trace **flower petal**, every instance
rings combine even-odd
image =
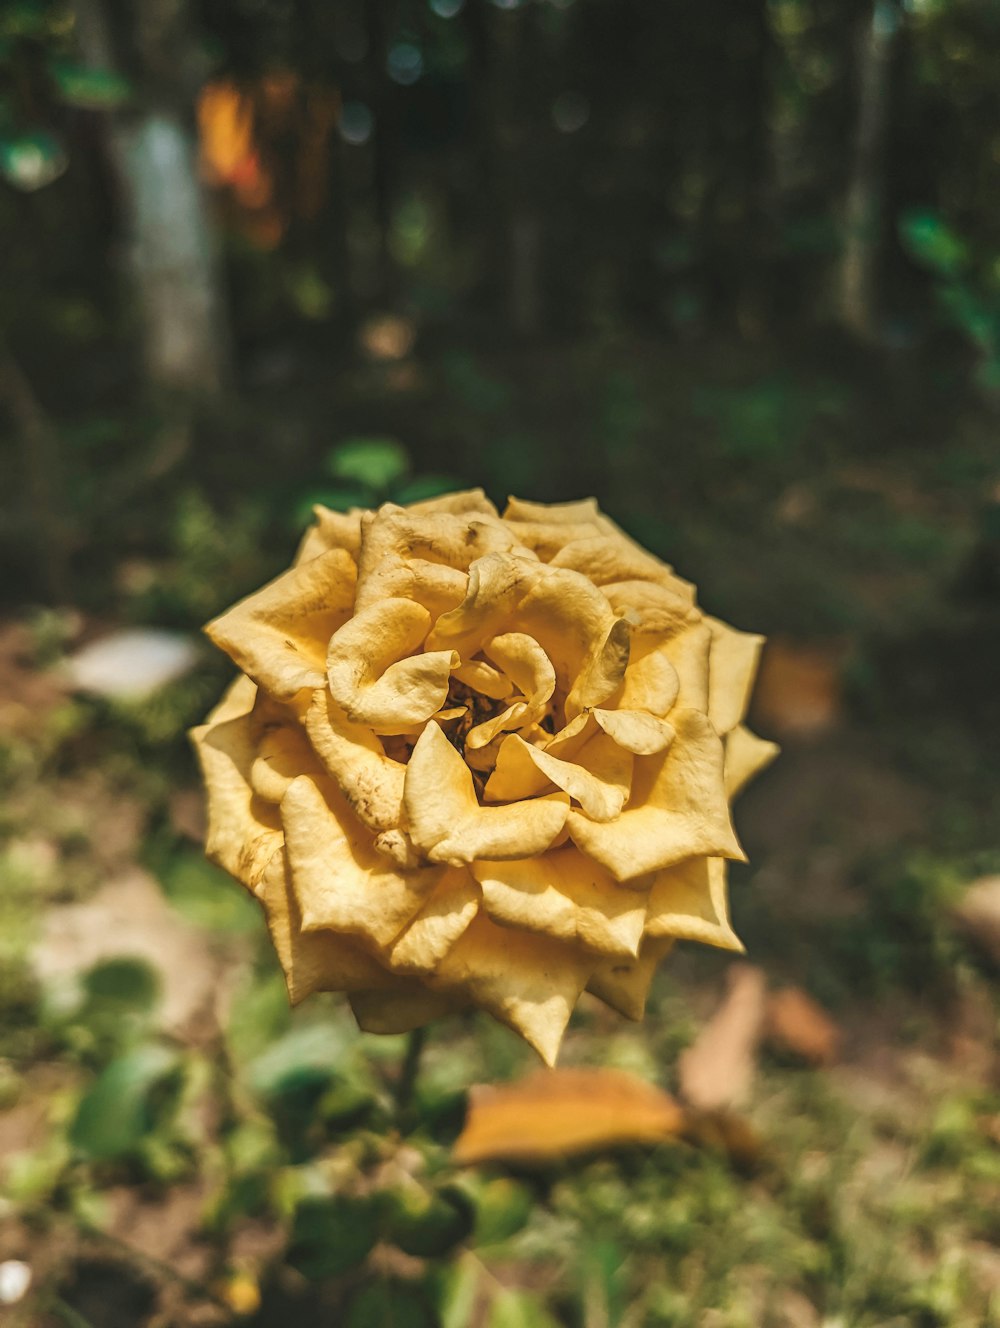
[[[657,874],[652,880],[647,908],[646,931],[649,936],[693,940],[741,953],[744,948],[733,930],[729,919],[727,901],[727,864],[722,858],[692,858]]]
[[[351,722],[333,701],[325,687],[315,692],[305,718],[306,729],[315,752],[362,822],[376,833],[400,827],[406,766],[386,756],[381,744],[369,728]]]
[[[553,504],[543,504],[511,497],[503,515],[504,521],[515,531],[522,544],[536,552],[539,558],[548,563],[568,542],[592,538],[601,532],[597,522],[598,512],[596,501],[592,499]]]
[[[327,929],[360,936],[380,950],[387,948],[418,913],[441,875],[435,869],[399,872],[389,858],[377,852],[369,836],[334,787],[322,791],[306,776],[292,782],[280,806],[292,886],[301,912],[303,930],[311,931]]]
[[[561,760],[549,752],[526,743],[516,734],[501,748],[504,753],[510,747],[520,743],[519,758],[530,760],[547,780],[570,795],[594,821],[607,822],[619,815],[629,796],[632,776],[633,757],[605,734],[599,732],[585,743],[578,753],[576,762]],[[490,781],[494,796],[502,781],[497,781],[494,774]]]
[[[501,633],[513,617],[517,606],[536,576],[539,563],[529,556],[492,553],[476,560],[469,567],[466,596],[460,604],[439,616],[427,640],[427,647],[431,649],[455,649],[465,660],[476,654],[485,641]]]
[[[509,742],[505,737],[499,744],[492,774],[484,789],[487,802],[520,800],[533,797],[550,787],[550,781],[520,743]],[[539,748],[564,761],[574,760],[577,754],[595,731],[596,724],[591,714],[581,714],[553,736],[540,729],[523,729],[520,735],[526,745]],[[466,759],[472,764],[472,758],[467,748]]]
[[[461,516],[485,515],[498,519],[497,507],[486,497],[483,488],[473,488],[462,491],[457,491],[421,500],[407,505],[406,511],[420,514],[449,513]]]
[[[324,683],[327,645],[333,633],[351,617],[354,601],[355,569],[352,557],[343,549],[333,549],[294,567],[205,626],[206,634],[247,674],[274,697],[288,697],[305,688],[316,688]]]
[[[290,1001],[294,1006],[316,991],[352,991],[394,986],[399,982],[353,938],[330,932],[302,932],[298,905],[291,887],[284,850],[279,848],[273,856],[263,876],[260,893],[272,941],[284,972]]]
[[[516,701],[500,714],[473,727],[467,735],[466,746],[475,749],[484,747],[499,734],[508,730],[533,724],[542,718],[555,688],[556,676],[552,664],[537,641],[523,633],[513,632],[498,636],[485,643],[483,651],[516,686],[524,699]]]
[[[777,744],[759,737],[742,725],[738,725],[725,736],[725,772],[726,790],[729,797],[734,798],[751,779],[770,764],[778,754],[780,749]]]
[[[672,577],[670,586],[645,580],[630,580],[604,584],[601,589],[616,617],[625,617],[639,634],[675,635],[692,622],[701,619],[700,611],[694,607],[691,595],[686,592],[687,584]]]
[[[587,990],[627,1018],[637,1021],[643,1018],[649,991],[657,966],[674,945],[670,939],[650,938],[645,940],[636,959],[605,959],[588,981]]]
[[[471,923],[479,911],[482,892],[468,868],[448,868],[417,915],[396,940],[389,952],[389,961],[394,971],[427,975],[436,971],[444,957]]]
[[[431,982],[443,992],[481,1007],[514,1030],[533,1046],[547,1064],[553,1065],[564,1032],[577,1000],[595,966],[595,958],[575,948],[536,934],[512,933],[509,929],[498,927],[480,913],[440,964]]]
[[[616,709],[646,711],[655,716],[665,716],[677,702],[680,684],[677,671],[664,651],[660,638],[639,637],[632,640],[629,663],[626,670],[621,691],[613,704]]]
[[[403,733],[426,721],[443,706],[447,696],[451,672],[460,662],[456,652],[446,651],[413,654],[423,642],[431,622],[431,614],[417,602],[390,597],[358,612],[331,637],[325,665],[331,696],[350,721],[370,727],[376,733],[389,735]]]
[[[250,720],[250,737],[256,752],[249,772],[249,780],[255,795],[268,803],[279,804],[290,783],[299,775],[320,773],[321,768],[293,711],[261,693],[258,697]]]
[[[404,805],[410,837],[432,862],[468,863],[478,859],[529,857],[548,848],[565,825],[569,800],[562,794],[512,806],[482,808],[478,803],[470,769],[433,720],[426,726],[414,748],[405,776]]]
[[[387,503],[364,519],[358,565],[357,609],[364,609],[388,597],[402,597],[422,603],[436,616],[462,603],[467,590],[467,571],[473,561],[494,552],[505,553],[518,547],[515,533],[489,513],[457,514],[445,511],[415,512]]]
[[[642,893],[620,887],[605,871],[574,848],[566,847],[532,858],[505,862],[475,863],[471,869],[482,888],[484,909],[500,925],[536,932],[604,954],[636,955],[642,938],[646,907]]]
[[[210,725],[249,714],[253,708],[258,692],[256,684],[242,672],[230,683],[219,702],[208,714],[205,725]]]
[[[596,707],[592,712],[596,722],[618,746],[631,753],[644,756],[657,754],[665,749],[673,740],[675,733],[672,725],[654,715],[639,710],[606,710]]]
[[[533,798],[551,787],[551,782],[540,766],[532,757],[533,746],[522,740],[519,735],[511,734],[502,741],[497,754],[495,767],[486,784],[483,794],[488,802],[513,802]]]
[[[764,638],[761,636],[739,631],[713,618],[705,618],[711,633],[708,681],[709,685],[708,714],[717,732],[721,735],[728,733],[741,721],[746,712]]]
[[[620,538],[615,538],[605,534],[596,535],[567,542],[550,560],[550,565],[569,568],[581,572],[596,585],[601,586],[617,582],[638,580],[661,581],[669,586],[674,579],[669,568],[652,555]]]
[[[696,709],[705,712],[708,706],[708,663],[712,637],[707,622],[697,621],[664,644],[662,648],[677,672],[679,687],[676,705],[681,708]]]
[[[584,710],[603,705],[621,688],[629,661],[631,632],[628,622],[621,618],[614,623],[600,647],[594,651],[583,670],[574,683],[566,699],[565,710],[567,718],[571,719]]]
[[[510,680],[484,660],[474,659],[466,663],[460,664],[453,672],[454,678],[474,690],[494,700],[504,700],[513,693],[513,685]]]
[[[335,511],[317,503],[313,508],[314,524],[308,528],[301,542],[292,564],[297,565],[332,549],[342,549],[348,551],[355,563],[360,549],[363,509],[351,508],[345,513]]]
[[[209,859],[235,877],[254,893],[269,862],[282,842],[280,822],[274,807],[255,796],[250,780],[250,773],[256,755],[251,715],[247,713],[232,719],[191,729],[190,735],[203,773],[207,796],[207,827],[205,851]]]
[[[491,554],[470,565],[468,594],[462,604],[439,617],[427,640],[428,649],[455,649],[466,659],[473,657],[489,639],[511,630],[527,634],[538,642],[555,668],[558,686],[567,694],[586,664],[602,649],[616,619],[602,593],[579,573],[549,567],[527,556],[513,554]]]
[[[513,523],[539,521],[561,525],[569,525],[580,523],[595,522],[599,514],[598,504],[596,498],[591,498],[548,504],[509,496],[503,515],[504,521]]]
[[[382,1035],[408,1033],[461,1008],[461,1003],[449,997],[430,990],[418,982],[399,979],[397,986],[390,990],[371,990],[351,992],[348,999],[360,1029],[365,1032]]]
[[[731,823],[723,782],[723,748],[705,715],[696,710],[676,710],[671,717],[677,737],[664,753],[636,760],[630,804],[614,822],[598,823],[579,812],[571,811],[567,822],[572,840],[586,853],[607,868],[617,880],[626,881],[698,854],[738,858],[744,857]]]

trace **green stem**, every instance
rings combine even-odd
[[[395,1094],[397,1110],[397,1114],[400,1118],[406,1113],[412,1103],[422,1055],[426,1040],[426,1028],[420,1027],[409,1033]]]

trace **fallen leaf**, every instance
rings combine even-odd
[[[841,691],[840,672],[844,655],[844,645],[838,642],[827,646],[807,646],[777,639],[769,642],[763,652],[754,697],[752,713],[755,724],[768,732],[784,735],[812,736],[831,729],[839,721],[841,709]]]
[[[470,1093],[469,1113],[462,1133],[455,1145],[453,1157],[459,1165],[498,1160],[541,1163],[588,1151],[635,1143],[656,1143],[675,1137],[683,1125],[683,1111],[669,1095],[651,1084],[625,1072],[608,1069],[569,1069],[539,1071],[509,1085],[474,1087]]]
[[[702,1148],[724,1152],[738,1169],[752,1170],[760,1160],[764,1147],[760,1137],[753,1127],[744,1117],[729,1111],[700,1111],[690,1108],[686,1113],[682,1135],[686,1141]]]
[[[678,1069],[681,1095],[690,1105],[704,1111],[710,1111],[734,1107],[745,1101],[749,1094],[756,1065],[756,1053],[764,1025],[766,983],[762,970],[746,964],[732,965],[727,973],[728,992],[723,1002],[692,1044],[679,1058]]]
[[[767,996],[765,1016],[765,1035],[770,1045],[780,1051],[790,1053],[812,1065],[821,1066],[830,1065],[838,1059],[842,1038],[842,1030],[808,993],[797,987],[786,987]]]

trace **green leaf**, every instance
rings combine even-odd
[[[344,1081],[333,1084],[326,1090],[318,1104],[317,1112],[329,1130],[335,1131],[347,1129],[358,1123],[361,1118],[366,1116],[375,1103],[374,1093],[367,1087],[352,1081]]]
[[[475,1195],[477,1212],[474,1233],[474,1243],[479,1246],[499,1243],[509,1238],[524,1227],[530,1217],[534,1202],[531,1192],[523,1184],[507,1178],[497,1178],[484,1184]]]
[[[110,70],[94,70],[59,62],[51,67],[52,76],[61,99],[67,104],[82,109],[102,110],[115,108],[128,102],[134,93],[131,85],[122,75]]]
[[[405,448],[391,437],[352,438],[333,449],[327,458],[327,469],[334,478],[352,482],[371,488],[379,495],[404,478],[410,469],[410,462]]]
[[[955,277],[968,265],[969,254],[967,244],[952,231],[936,213],[930,211],[912,210],[900,217],[899,228],[901,241],[912,257],[942,277]]]
[[[225,1032],[226,1042],[235,1065],[241,1067],[263,1054],[288,1032],[291,1016],[285,984],[277,965],[269,968],[266,974],[249,973],[241,984],[231,1007]]]
[[[142,960],[131,958],[116,958],[95,964],[83,978],[83,988],[89,998],[94,1001],[123,1007],[136,1012],[149,1012],[155,1005],[158,999],[161,985],[159,976],[149,964]]]
[[[559,1328],[558,1324],[534,1295],[514,1289],[505,1289],[498,1294],[491,1305],[489,1317],[487,1322],[488,1328]]]
[[[436,1318],[425,1302],[419,1288],[411,1284],[395,1281],[377,1281],[363,1286],[352,1298],[345,1318],[345,1328],[438,1328]]]
[[[178,1058],[175,1052],[161,1046],[149,1045],[140,1048],[112,1062],[100,1075],[81,1101],[69,1132],[70,1143],[80,1152],[93,1159],[105,1160],[125,1156],[139,1146],[155,1124],[154,1090],[178,1069]]]
[[[290,298],[297,312],[303,317],[315,322],[321,322],[327,319],[332,311],[334,303],[333,291],[316,268],[309,265],[303,265],[291,271],[287,277],[287,286]]]
[[[290,1242],[285,1261],[311,1281],[340,1276],[360,1265],[375,1245],[378,1235],[378,1212],[374,1197],[338,1195],[327,1197],[307,1197],[300,1202],[295,1211]]]
[[[248,1085],[257,1096],[268,1099],[278,1097],[293,1090],[302,1083],[304,1077],[313,1081],[318,1077],[326,1084],[344,1070],[349,1041],[343,1031],[331,1023],[323,1022],[293,1028],[267,1049],[248,1066],[246,1071]]]
[[[471,1233],[475,1218],[475,1208],[466,1196],[454,1187],[437,1193],[425,1190],[415,1182],[409,1186],[390,1192],[386,1197],[385,1235],[388,1240],[406,1253],[418,1257],[437,1257],[445,1254]]]
[[[236,884],[230,876],[211,864],[196,849],[182,851],[171,857],[158,874],[168,900],[188,921],[208,930],[226,932],[251,933],[261,930],[261,916],[259,907],[250,895]]]
[[[52,135],[44,131],[38,131],[13,138],[0,139],[0,174],[12,185],[23,192],[33,192],[53,182],[66,172],[69,162],[68,155],[62,144]]]
[[[480,1286],[483,1266],[474,1256],[466,1254],[442,1270],[436,1280],[438,1288],[438,1311],[442,1328],[466,1328],[471,1322]]]

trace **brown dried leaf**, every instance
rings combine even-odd
[[[568,1069],[536,1072],[519,1081],[498,1087],[478,1086],[471,1090],[469,1116],[453,1151],[454,1160],[461,1165],[500,1160],[542,1164],[577,1153],[636,1143],[655,1143],[676,1137],[683,1125],[683,1111],[667,1093],[632,1075],[612,1069]]]
[[[815,735],[835,727],[840,718],[842,705],[840,673],[844,651],[840,644],[825,647],[801,645],[775,639],[764,649],[752,712],[762,727],[778,734]]]
[[[750,965],[740,964],[731,966],[727,974],[729,990],[721,1005],[701,1031],[693,1045],[681,1055],[678,1065],[681,1094],[688,1103],[704,1112],[735,1107],[747,1098],[756,1066],[756,1052],[763,1029],[765,1009],[765,977],[761,970]]]
[[[769,1043],[780,1051],[791,1053],[812,1065],[823,1066],[832,1064],[838,1059],[842,1036],[842,1030],[811,997],[798,987],[787,987],[769,995],[766,1004],[766,1036]]]

